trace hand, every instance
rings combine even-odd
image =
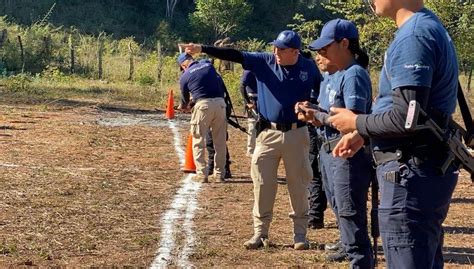
[[[297,115],[299,120],[311,123],[316,126],[320,126],[321,124],[319,121],[315,119],[315,114],[318,113],[318,109],[312,108],[314,105],[307,101],[304,102],[297,102],[295,105],[295,112]]]
[[[188,105],[184,105],[180,104],[177,108],[176,110],[177,110],[183,113],[190,113],[191,111],[191,107]]]
[[[255,107],[255,104],[251,103],[248,103],[246,104],[247,108],[252,109],[256,108]]]
[[[329,122],[339,131],[343,133],[349,133],[356,130],[356,121],[357,115],[350,110],[348,109],[331,107],[330,110],[331,111],[331,115],[328,119]]]
[[[334,157],[340,157],[346,159],[352,157],[363,147],[364,143],[364,139],[359,135],[357,131],[355,131],[344,135],[333,150],[332,153]]]
[[[179,47],[184,48],[184,52],[192,55],[194,54],[198,54],[202,52],[202,46],[199,44],[190,43],[186,44],[180,43],[182,44],[178,44]]]

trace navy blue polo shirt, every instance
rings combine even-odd
[[[373,113],[378,113],[387,111],[392,108],[392,91],[397,88],[407,86],[418,86],[430,88],[429,107],[433,107],[438,110],[452,115],[456,107],[458,72],[457,60],[454,45],[451,38],[437,17],[430,11],[426,9],[422,9],[409,18],[398,30],[393,41],[386,52],[385,57],[384,65],[381,72],[379,84],[379,93],[373,108]]]
[[[397,88],[409,86],[418,86],[430,89],[428,107],[432,108],[450,115],[454,112],[456,106],[457,94],[458,71],[457,60],[454,45],[449,35],[437,17],[430,10],[422,9],[409,18],[397,31],[394,38],[385,55],[384,65],[380,74],[379,87],[379,93],[373,108],[373,113],[381,113],[391,110],[393,105],[392,92]],[[372,139],[372,145],[375,150],[388,148],[399,145],[403,142],[403,138],[394,138],[390,139]]]
[[[182,75],[180,79],[180,86],[182,98],[182,102],[189,103],[189,95],[190,93],[195,103],[200,99],[211,98],[224,97],[224,90],[221,84],[222,83],[215,69],[210,62],[206,60],[196,61],[191,64]]]
[[[257,88],[257,84],[255,76],[253,73],[245,69],[241,78],[241,85],[243,85],[247,94],[257,94],[258,92]]]
[[[266,119],[273,122],[282,123],[292,123],[297,122],[297,116],[294,111],[294,105],[298,102],[309,100],[312,87],[319,87],[320,79],[319,71],[316,67],[314,61],[305,58],[300,55],[296,64],[291,66],[282,66],[277,64],[274,54],[266,53],[243,52],[244,59],[243,64],[244,69],[252,71],[255,75],[257,81],[258,95],[258,105],[260,114]]]
[[[319,97],[320,107],[324,110],[329,111],[330,107],[346,108],[359,113],[367,114],[371,112],[372,98],[372,88],[369,74],[364,68],[354,62],[344,70],[341,70],[331,75],[327,75],[328,79],[322,83],[324,89],[321,88]],[[333,138],[340,134],[338,130],[325,125],[325,136],[328,138]]]

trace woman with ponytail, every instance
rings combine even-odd
[[[358,31],[354,23],[346,20],[336,19],[325,24],[321,32],[321,36],[310,44],[309,49],[317,52],[319,60],[323,59],[329,64],[337,67],[337,72],[330,77],[329,81],[324,81],[320,90],[317,110],[308,102],[296,104],[300,111],[305,111],[298,116],[319,126],[319,134],[324,142],[320,152],[322,178],[326,193],[337,218],[342,246],[334,253],[328,256],[329,261],[350,261],[350,268],[374,268],[373,253],[368,235],[367,220],[367,198],[372,168],[370,154],[363,148],[351,158],[345,159],[332,157],[332,151],[342,135],[327,120],[328,116],[327,112],[333,107],[349,109],[355,113],[370,114],[372,93],[370,78],[367,70],[369,59],[366,53],[360,48]]]

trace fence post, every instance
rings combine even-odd
[[[160,41],[158,41],[157,44],[157,83],[159,83],[160,90],[161,89],[163,89],[163,81],[162,76],[163,62],[162,49]]]
[[[471,82],[473,70],[472,64],[469,65],[469,71],[470,69],[467,81],[467,91],[470,92],[471,88]]]
[[[24,55],[24,50],[21,38],[21,36],[19,35],[17,36],[20,48],[21,63],[22,63],[21,73],[24,73],[25,62]]]
[[[69,47],[70,53],[70,73],[73,74],[74,74],[75,70],[75,51],[72,34],[70,34],[68,40]]]
[[[128,45],[129,53],[129,75],[128,80],[131,81],[133,77],[134,71],[134,61],[132,45],[132,40],[130,40]]]
[[[104,41],[102,38],[102,33],[101,33],[98,38],[98,48],[97,52],[98,62],[98,79],[100,79],[101,80],[103,76],[103,70],[102,66],[103,56],[103,49]]]

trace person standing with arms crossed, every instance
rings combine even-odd
[[[319,88],[320,80],[320,75],[314,62],[300,55],[301,40],[298,34],[293,31],[287,30],[280,33],[273,43],[273,54],[267,53],[245,52],[227,48],[218,48],[190,43],[183,46],[186,52],[193,54],[203,52],[218,58],[235,62],[241,63],[245,69],[254,73],[257,81],[258,93],[258,106],[260,117],[257,126],[256,148],[252,157],[251,174],[254,185],[254,206],[253,210],[254,230],[254,236],[243,244],[246,249],[254,249],[262,247],[268,240],[269,231],[277,189],[277,175],[279,163],[283,158],[292,210],[289,217],[293,219],[294,248],[298,250],[306,249],[310,246],[306,238],[308,218],[308,184],[312,177],[312,172],[309,161],[309,134],[305,123],[298,120],[293,108],[297,102],[309,100],[311,88]]]
[[[210,128],[212,134],[215,151],[215,171],[214,175],[216,182],[224,182],[224,173],[226,158],[226,141],[227,123],[225,110],[226,106],[224,99],[224,90],[217,72],[209,61],[195,61],[191,55],[186,53],[181,53],[178,57],[177,62],[184,71],[180,79],[181,96],[182,95],[180,107],[187,107],[190,102],[190,94],[195,104],[192,109],[191,122],[191,133],[193,137],[193,155],[196,166],[196,174],[195,179],[204,183],[208,183],[208,174],[205,157],[206,139],[207,134]]]
[[[356,115],[346,109],[333,109],[334,115],[328,119],[339,130],[347,133],[333,151],[333,155],[346,158],[356,153],[364,142],[364,138],[370,138],[374,160],[377,165],[377,174],[381,195],[379,210],[379,223],[387,268],[443,268],[443,231],[442,224],[447,215],[452,195],[458,179],[458,168],[451,164],[443,175],[437,171],[449,154],[429,131],[412,132],[404,128],[409,102],[416,100],[427,113],[441,128],[445,128],[456,107],[458,80],[458,64],[455,49],[452,40],[436,15],[424,7],[423,0],[376,0],[371,2],[377,15],[388,17],[395,21],[398,29],[392,42],[386,52],[384,64],[380,75],[379,92],[371,115]]]

